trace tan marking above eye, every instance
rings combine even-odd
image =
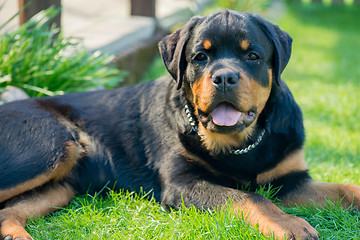
[[[210,41],[209,40],[205,40],[203,43],[203,47],[207,50],[211,48],[212,45]]]
[[[241,39],[240,44],[241,49],[245,51],[249,48],[250,44],[249,40],[242,40]]]

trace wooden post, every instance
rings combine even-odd
[[[151,17],[155,17],[155,0],[131,0],[131,15],[146,16]]]
[[[19,15],[20,21],[20,25],[21,25],[28,21],[28,20],[39,12],[53,6],[58,9],[61,5],[61,0],[18,0],[19,6],[20,9],[26,6],[27,6]],[[54,22],[59,29],[61,26],[61,14],[60,12],[53,20],[51,24],[51,26]]]

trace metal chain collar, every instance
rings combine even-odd
[[[230,150],[229,152],[230,154],[239,155],[247,153],[251,150],[255,148],[262,140],[265,133],[265,129],[263,129],[260,134],[256,141],[252,144],[242,149]],[[195,122],[192,116],[189,108],[187,104],[185,104],[185,112],[187,116],[192,127],[192,130],[197,133],[198,136],[202,139],[204,139],[204,136],[201,134],[199,132]]]

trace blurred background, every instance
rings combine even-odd
[[[301,8],[315,6],[327,8],[332,6],[344,8],[358,8],[359,0],[290,0],[286,1],[276,0],[155,0],[104,0],[100,1],[92,0],[16,0],[6,1],[0,0],[1,7],[0,14],[0,34],[7,34],[12,33],[31,19],[38,13],[48,8],[59,9],[57,14],[50,13],[46,16],[38,16],[38,20],[45,17],[50,17],[51,21],[44,23],[48,28],[55,27],[61,31],[61,38],[66,39],[70,38],[75,41],[90,53],[100,53],[110,54],[114,57],[113,62],[122,72],[116,85],[122,85],[138,83],[149,69],[150,64],[157,53],[157,42],[164,36],[187,21],[191,16],[209,13],[226,8],[241,11],[260,13],[273,22],[278,22],[290,6]],[[67,89],[46,89],[59,95]],[[0,88],[9,83],[8,79],[0,81]],[[42,95],[50,92],[44,91],[36,95]],[[11,76],[12,80],[16,82],[15,76]],[[27,92],[35,90],[27,88]],[[5,77],[4,71],[0,76]],[[52,33],[57,37],[59,33]],[[69,91],[81,90],[77,88]],[[112,79],[113,83],[117,81]]]

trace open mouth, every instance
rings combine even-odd
[[[221,127],[227,127],[242,126],[246,127],[250,125],[254,121],[256,117],[256,109],[252,109],[245,112],[241,112],[238,110],[231,104],[227,102],[220,102],[208,115],[203,112],[199,111],[199,118],[202,123],[206,125],[211,122],[216,126]]]

